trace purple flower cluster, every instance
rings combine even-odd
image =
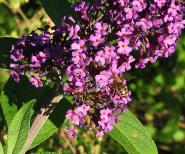
[[[185,26],[185,21],[184,16],[185,6],[177,0],[155,0],[151,1],[139,0],[99,0],[95,3],[87,3],[83,1],[75,5],[74,8],[79,18],[76,20],[72,17],[68,17],[63,19],[60,26],[50,28],[47,26],[43,29],[38,29],[27,36],[23,36],[12,48],[11,54],[11,58],[13,62],[10,67],[13,69],[12,76],[18,83],[20,76],[27,75],[31,83],[36,87],[41,87],[45,83],[53,81],[63,85],[63,89],[65,93],[73,95],[75,104],[73,109],[69,110],[66,115],[66,119],[70,124],[67,132],[72,136],[76,136],[76,128],[86,126],[90,130],[97,129],[97,137],[102,136],[113,129],[114,124],[118,121],[120,116],[126,109],[128,104],[131,100],[131,93],[127,87],[127,82],[124,76],[125,73],[134,68],[139,69],[144,68],[148,62],[154,63],[159,57],[167,57],[174,53],[177,42],[180,35]],[[67,82],[63,83],[63,78],[67,75]]]

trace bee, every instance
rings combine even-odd
[[[120,90],[120,95],[123,97],[127,96],[129,91],[127,87],[128,86],[123,86],[125,87]]]
[[[110,88],[108,89],[107,87],[107,91],[111,91],[112,95],[115,96],[118,88],[116,84],[110,84]]]
[[[91,107],[89,110],[89,112],[93,114],[94,112],[95,114],[95,109]]]
[[[94,104],[95,103],[91,100],[90,102],[88,99],[87,103],[89,106],[93,106]]]
[[[127,87],[120,78],[116,78],[112,84],[110,86],[113,96],[115,96],[116,93],[119,93],[121,95],[119,96],[125,97],[128,93],[129,91]]]

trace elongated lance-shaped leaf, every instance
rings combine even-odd
[[[7,94],[6,96],[3,90],[0,95],[0,106],[1,104],[2,112],[4,114],[2,114],[5,120],[8,127],[8,129],[10,125],[13,118],[17,112],[17,105],[12,103],[12,105],[9,101],[9,97],[8,99]]]
[[[72,105],[72,104],[71,100],[67,99],[69,98],[69,96],[65,96],[57,105],[54,110],[51,114],[49,118],[45,123],[34,140],[29,149],[31,149],[38,145],[47,139],[59,130],[57,129],[60,128],[62,124],[65,119],[65,115],[67,111]]]
[[[35,114],[37,114],[42,105],[43,106],[48,104],[47,100],[50,95],[52,92],[52,88],[46,87],[40,88],[36,88],[31,85],[26,78],[23,78],[20,83],[17,83],[10,78],[6,84],[0,96],[0,104],[3,112],[3,116],[6,122],[8,127],[9,127],[11,122],[18,110],[22,106],[22,102],[26,102],[32,99],[36,99],[37,101],[34,106]],[[51,136],[58,131],[58,129],[62,124],[65,119],[65,114],[67,110],[71,107],[71,100],[68,99],[68,97],[65,97],[61,102],[57,104],[57,106],[52,113],[47,121],[39,132],[32,144],[30,148],[33,148],[43,142]]]
[[[22,148],[22,147],[26,140],[30,126],[30,122],[32,114],[32,109],[35,102],[35,100],[32,100],[30,101],[24,105],[23,106],[17,113],[12,121],[8,130],[8,139],[7,143],[8,145],[7,154],[19,154],[19,153]]]
[[[56,25],[59,25],[61,20],[64,16],[74,15],[74,12],[71,6],[71,2],[70,4],[68,0],[41,0],[41,4],[42,2],[43,7],[48,15],[51,19]]]
[[[41,2],[43,6],[43,7],[48,15],[55,24],[55,25],[59,25],[61,21],[64,16],[75,16],[75,12],[73,8],[72,9],[72,4],[73,4],[80,1],[81,0],[41,0]],[[86,0],[86,2],[94,2],[97,0]]]
[[[156,146],[154,142],[144,127],[138,119],[129,111],[128,111],[124,113],[118,123],[119,124],[116,124],[114,128],[109,134],[111,137],[124,147],[126,151],[130,154],[157,154],[158,152]]]
[[[21,154],[22,154],[26,153],[29,149],[32,143],[38,134],[41,129],[44,125],[52,112],[58,103],[62,100],[63,96],[61,93],[61,89],[59,88],[62,86],[58,86],[54,89],[53,93],[47,102],[47,105],[43,106],[40,110],[40,112],[39,112],[34,120],[34,121],[31,127],[27,138],[23,147],[21,151]],[[59,92],[60,90],[60,94]]]
[[[0,141],[0,154],[4,154],[4,150],[2,145]]]
[[[16,43],[18,40],[17,38],[5,37],[0,37],[0,68],[4,68],[9,69],[10,61],[10,51],[12,47],[12,45]]]
[[[31,84],[26,78],[22,78],[21,82],[20,83],[16,83],[12,78],[10,78],[5,85],[3,91],[0,95],[0,104],[3,112],[3,116],[5,120],[8,127],[9,127],[11,122],[18,110],[19,109],[20,109],[23,104],[23,102],[28,102],[29,100],[36,99],[38,103],[38,104],[35,105],[35,109],[39,108],[39,106],[43,104],[44,101],[50,93],[51,92],[51,88],[46,87],[40,88],[36,88],[33,86]]]
[[[58,129],[54,124],[53,124],[51,120],[48,119],[45,123],[41,129],[38,133],[37,135],[31,144],[32,145],[28,148],[31,149],[35,147],[43,142],[50,137],[59,130]]]

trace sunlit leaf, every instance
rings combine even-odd
[[[52,89],[48,87],[38,88],[33,87],[26,78],[22,79],[20,83],[17,83],[10,78],[6,84],[0,96],[0,101],[4,117],[5,120],[9,128],[11,122],[18,110],[23,104],[23,102],[26,102],[32,99],[36,99],[37,101],[34,107],[35,113],[39,112],[39,108],[43,105],[47,103],[48,97],[50,97],[50,95],[52,91]],[[34,141],[33,142],[31,148],[32,148],[38,145],[47,139],[55,133],[62,124],[65,119],[65,115],[66,111],[71,107],[70,99],[67,98],[69,97],[65,97],[57,106],[54,110],[50,116],[48,121],[45,124]]]
[[[8,139],[7,143],[8,145],[7,154],[18,154],[20,151],[26,140],[30,126],[30,122],[32,114],[32,109],[35,102],[35,100],[33,100],[23,105],[23,106],[17,113],[13,119],[11,123],[9,128],[8,129]]]
[[[64,97],[61,102],[57,105],[55,109],[52,113],[49,118],[44,125],[35,139],[32,144],[30,148],[31,149],[43,142],[50,137],[59,130],[57,129],[60,128],[65,119],[65,115],[66,111],[70,108],[72,104],[67,97]]]
[[[126,112],[125,112],[118,123],[119,124],[116,124],[114,129],[109,133],[110,136],[125,148],[126,151],[130,154],[158,154],[156,146],[154,142],[144,127],[138,119],[129,111]]]
[[[2,145],[0,141],[0,154],[4,154],[4,150]]]

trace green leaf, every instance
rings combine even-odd
[[[74,13],[73,9],[72,9],[71,5],[68,0],[41,0],[41,2],[46,12],[54,23],[57,25],[59,25],[61,20],[64,16],[71,15],[75,14]]]
[[[10,62],[9,55],[12,45],[16,43],[18,40],[17,38],[4,37],[0,37],[0,68],[7,68],[5,69],[9,68]]]
[[[47,139],[51,136],[56,132],[57,132],[58,128],[49,120],[48,119],[44,125],[35,139],[32,144],[30,148],[31,149],[35,147],[46,140]]]
[[[126,151],[130,154],[158,154],[156,146],[154,142],[144,127],[138,119],[129,111],[126,112],[125,112],[118,123],[119,124],[116,124],[114,129],[109,133],[110,136],[125,148]]]
[[[12,120],[14,116],[17,112],[17,106],[14,104],[10,104],[9,102],[9,98],[5,95],[4,91],[2,91],[0,97],[0,102],[4,118],[6,122],[8,127],[9,127]]]
[[[41,105],[45,103],[45,101],[50,93],[51,92],[51,88],[47,87],[40,88],[36,88],[33,86],[31,84],[28,80],[27,78],[23,78],[20,83],[16,83],[11,77],[7,82],[0,96],[0,100],[1,106],[3,113],[4,118],[6,122],[7,126],[9,126],[13,118],[24,102],[27,102],[32,99],[36,99],[38,103],[36,104],[35,108],[36,112],[40,107]]]
[[[70,97],[64,97],[62,100],[56,107],[52,113],[49,118],[46,122],[33,142],[30,148],[31,149],[35,147],[41,143],[43,142],[50,137],[55,133],[57,132],[59,127],[61,127],[61,126],[65,119],[65,115],[66,111],[70,108],[72,104],[69,98]]]
[[[4,154],[4,150],[2,145],[0,141],[0,154]]]
[[[55,24],[58,25],[60,24],[61,20],[64,16],[75,16],[75,12],[73,8],[72,9],[72,4],[73,4],[80,1],[81,0],[41,0],[41,2],[43,6],[43,7],[48,15]],[[86,0],[86,2],[94,2],[97,0]]]
[[[33,87],[26,78],[23,78],[20,83],[17,83],[10,78],[6,84],[0,96],[0,101],[4,117],[5,120],[9,128],[11,122],[17,111],[21,107],[23,102],[26,102],[32,99],[36,99],[38,101],[37,102],[34,106],[35,113],[39,112],[39,108],[46,103],[48,98],[52,92],[52,89],[48,87],[38,88]],[[65,119],[65,114],[67,110],[71,107],[71,103],[70,102],[72,101],[70,97],[65,97],[57,106],[54,110],[36,138],[33,142],[31,148],[32,148],[38,145],[47,139],[55,133],[56,133],[58,129],[62,124]]]
[[[7,143],[8,145],[7,154],[18,154],[20,151],[23,145],[26,140],[30,126],[30,122],[32,114],[32,109],[35,102],[35,100],[32,100],[30,101],[24,105],[23,106],[17,113],[12,121],[8,130],[8,139]]]

